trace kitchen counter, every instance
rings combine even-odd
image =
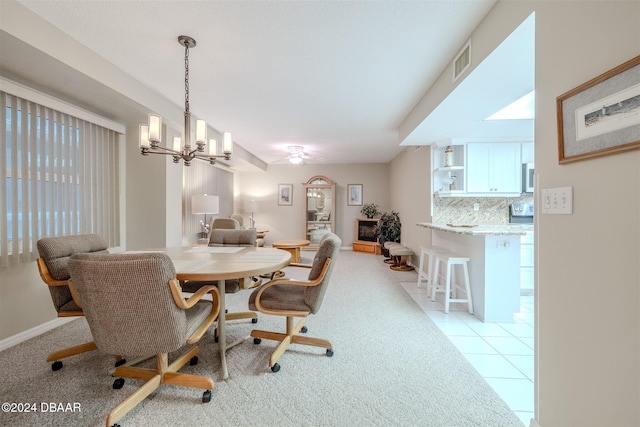
[[[519,236],[524,235],[528,232],[533,230],[533,224],[527,224],[455,224],[435,223],[421,222],[416,224],[418,226],[452,233],[470,235],[515,235]]]
[[[533,230],[533,225],[525,224],[474,224],[470,227],[463,224],[429,223],[423,222],[415,225],[432,229],[432,244],[470,258],[469,270],[471,293],[476,317],[485,322],[514,322],[513,314],[520,310],[520,237]]]

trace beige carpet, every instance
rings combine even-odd
[[[273,374],[266,364],[275,343],[264,340],[259,346],[249,340],[228,351],[229,380],[220,381],[217,348],[210,333],[201,342],[200,364],[185,367],[182,372],[210,375],[216,383],[210,404],[201,404],[201,391],[164,385],[120,421],[121,426],[489,426],[523,426],[518,418],[404,291],[399,282],[416,280],[416,272],[392,272],[379,256],[342,250],[321,312],[307,319],[309,335],[327,338],[333,341],[335,356],[327,358],[322,349],[294,346],[280,359],[281,371]],[[0,353],[0,401],[35,404],[36,413],[0,413],[0,426],[103,426],[108,412],[141,383],[130,379],[121,390],[112,390],[113,379],[108,373],[114,359],[97,351],[66,359],[62,370],[53,373],[45,357],[52,350],[91,340],[86,322],[81,319]],[[247,321],[238,321],[227,328],[230,339],[248,334],[253,325]],[[226,296],[230,309],[245,309],[249,290]],[[81,412],[43,412],[50,402],[72,407],[75,403],[80,404]],[[285,320],[261,316],[257,327],[282,329]]]

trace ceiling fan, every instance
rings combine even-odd
[[[285,161],[293,165],[299,165],[303,164],[305,160],[311,160],[312,158],[308,153],[304,152],[304,147],[297,145],[287,146],[287,150],[289,154],[288,156],[276,162]]]

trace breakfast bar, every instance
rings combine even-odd
[[[432,245],[444,248],[471,259],[469,266],[470,285],[475,315],[484,322],[513,322],[513,314],[520,311],[520,237],[533,230],[533,226],[528,224],[452,224],[420,222],[417,226],[432,229]]]

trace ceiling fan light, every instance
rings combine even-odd
[[[289,158],[289,162],[292,164],[297,165],[301,164],[303,161],[304,160],[300,157],[296,156],[293,156]]]

